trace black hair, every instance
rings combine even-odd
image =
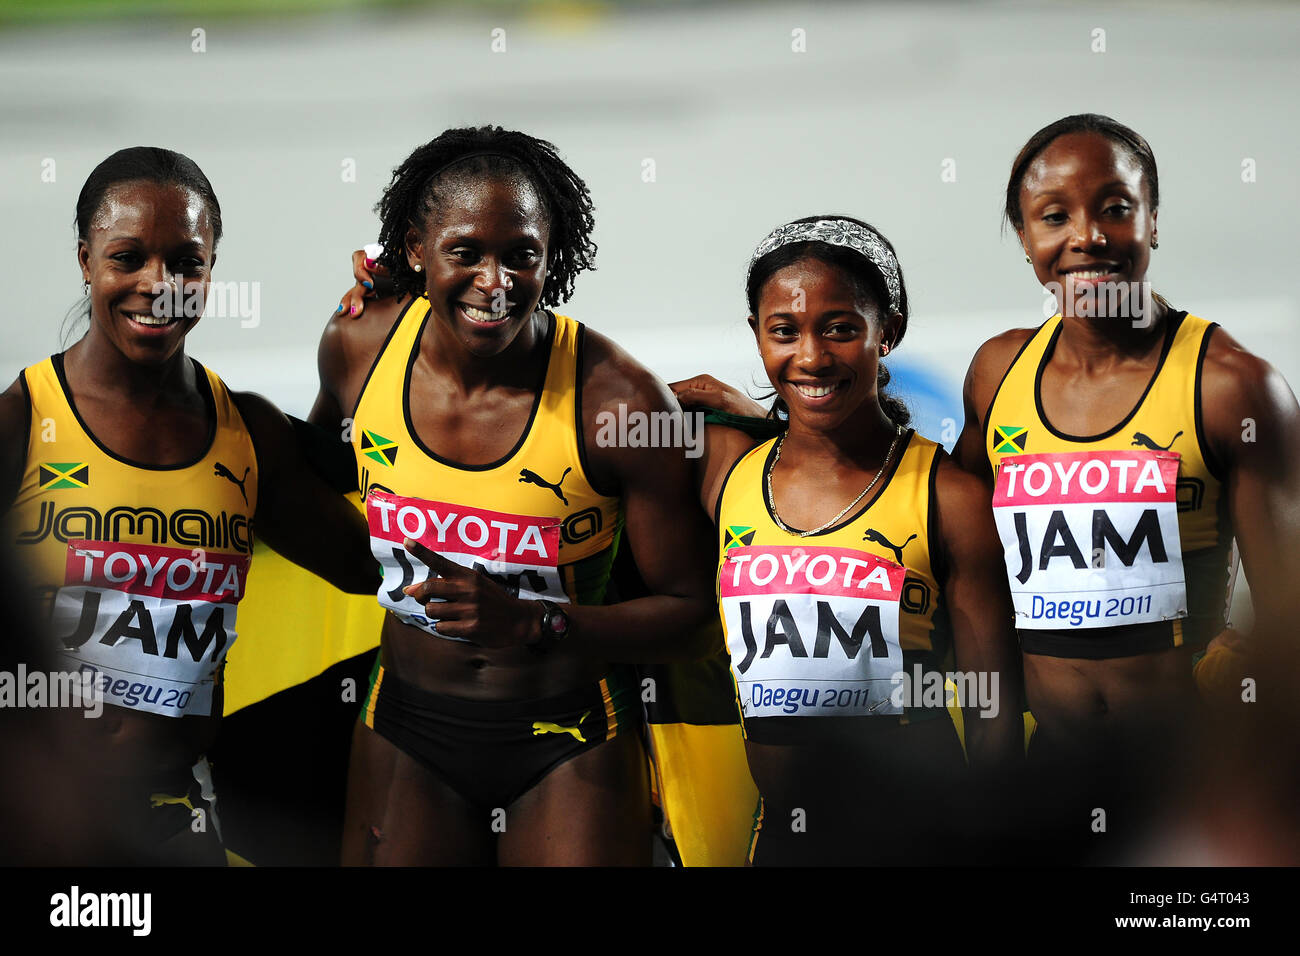
[[[176,185],[193,191],[204,200],[212,230],[214,253],[222,235],[222,219],[220,206],[210,182],[199,166],[190,157],[162,147],[137,146],[118,150],[102,161],[94,168],[81,188],[76,205],[75,229],[79,240],[88,242],[91,225],[108,191],[117,185],[133,182],[148,182],[163,185]],[[66,346],[67,324],[70,319],[89,316],[90,307],[87,299],[71,308],[65,317],[63,338]]]
[[[1137,132],[1107,116],[1089,113],[1066,116],[1037,131],[1023,146],[1013,162],[1006,192],[1004,218],[1017,230],[1023,229],[1023,214],[1020,206],[1019,193],[1029,166],[1051,142],[1063,135],[1085,132],[1096,133],[1107,137],[1126,147],[1138,162],[1148,189],[1152,209],[1158,209],[1159,201],[1158,174],[1154,154],[1148,142]]]
[[[407,258],[406,235],[409,228],[424,231],[433,212],[452,187],[469,179],[522,176],[532,185],[545,206],[549,225],[547,273],[538,303],[545,308],[559,305],[572,296],[577,274],[593,268],[596,246],[590,237],[594,227],[593,207],[587,185],[559,156],[553,144],[517,131],[488,127],[448,129],[433,140],[415,149],[394,171],[391,180],[375,210],[382,220],[379,241],[385,248],[378,261],[388,268],[398,291],[418,296],[425,293],[424,276],[414,271]]]
[[[746,296],[750,314],[757,317],[759,297],[763,286],[779,270],[804,260],[815,259],[837,268],[853,285],[859,299],[874,302],[884,314],[889,312],[890,294],[883,275],[878,267],[865,255],[850,248],[815,240],[782,245],[754,262],[747,279]],[[879,403],[888,418],[898,426],[907,426],[911,420],[911,413],[902,399],[884,392],[892,377],[882,360],[878,363],[877,386]],[[842,220],[854,223],[868,230],[880,239],[898,260],[892,243],[877,229],[868,223],[851,217],[838,215],[821,215],[794,220],[798,223],[813,223],[825,220]],[[909,315],[908,297],[900,264],[898,270],[900,323],[896,338],[890,345],[891,349],[901,343],[907,328]],[[788,419],[788,408],[778,396],[769,412],[769,418],[776,420]]]
[[[165,185],[177,185],[196,192],[205,202],[213,232],[213,249],[219,243],[222,233],[222,222],[220,206],[209,180],[197,164],[185,155],[165,148],[136,146],[117,151],[96,166],[81,189],[76,206],[76,229],[79,240],[88,241],[90,226],[109,189],[122,183],[143,181]]]

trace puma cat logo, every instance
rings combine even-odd
[[[863,540],[880,544],[889,549],[894,553],[897,564],[903,565],[902,551],[911,541],[918,536],[914,532],[901,546],[897,546],[892,543],[880,532],[873,528],[868,528],[864,535]]]
[[[1172,445],[1183,433],[1180,429],[1167,445],[1161,446],[1143,432],[1135,432],[1131,444],[1133,446],[1141,446],[1151,450],[1158,450],[1167,451]]]
[[[583,721],[592,713],[588,710],[579,720],[577,725],[570,727],[561,726],[550,722],[537,721],[533,722],[533,735],[535,736],[549,733],[570,734],[579,742],[586,742],[579,729]]]
[[[251,468],[246,467],[243,478],[236,478],[226,465],[216,462],[214,469],[214,475],[228,479],[239,487],[246,506],[248,503],[244,485]]]
[[[562,491],[561,486],[567,474],[571,471],[571,467],[567,467],[558,482],[554,484],[548,482],[534,472],[525,468],[520,471],[519,483],[531,483],[552,490],[567,508],[569,503]]]

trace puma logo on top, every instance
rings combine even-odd
[[[900,545],[894,545],[880,532],[873,528],[868,528],[864,535],[863,540],[880,544],[892,551],[895,556],[896,563],[900,565],[904,564],[902,556],[903,549],[918,535],[914,533]]]
[[[214,475],[222,477],[227,479],[238,486],[246,506],[248,503],[244,484],[251,468],[247,466],[242,478],[236,478],[229,468],[218,461],[214,468]]]
[[[1176,433],[1168,444],[1163,446],[1159,444],[1144,433],[1139,431],[1134,433],[1131,445],[1144,447],[1151,450],[1158,450],[1167,451],[1172,445],[1183,433],[1181,430]]]
[[[553,484],[547,481],[534,472],[528,469],[521,469],[519,482],[535,484],[553,491],[566,507],[570,504],[561,489],[562,483],[572,469],[567,467],[558,482]]]

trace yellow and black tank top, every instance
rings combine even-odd
[[[1062,331],[1060,314],[1045,322],[1023,346],[997,389],[986,419],[986,450],[995,475],[994,505],[1022,646],[1026,653],[1093,659],[1136,655],[1178,646],[1203,647],[1225,624],[1236,560],[1222,487],[1224,472],[1207,445],[1202,421],[1200,376],[1214,324],[1181,311],[1170,316],[1155,374],[1135,407],[1115,427],[1095,436],[1070,436],[1053,427],[1043,414],[1041,379]]]
[[[456,563],[487,573],[521,599],[596,604],[602,602],[622,524],[621,501],[591,487],[583,450],[580,370],[584,328],[572,318],[547,313],[546,350],[549,356],[545,379],[517,445],[499,460],[485,465],[466,465],[443,458],[421,441],[413,426],[410,408],[410,381],[430,312],[428,298],[420,297],[405,308],[380,351],[359,396],[353,419],[352,438],[374,554],[385,572],[377,595],[379,603],[403,621],[441,637],[419,603],[402,592],[407,585],[424,580],[428,573],[402,546],[408,536]]]
[[[803,537],[784,530],[775,522],[764,490],[778,440],[767,441],[742,457],[727,475],[718,504],[719,553],[718,592],[723,625],[745,737],[758,742],[788,742],[794,734],[816,729],[798,717],[865,717],[902,723],[946,716],[945,673],[952,665],[951,627],[939,593],[943,558],[932,535],[935,481],[942,448],[912,431],[904,433],[878,495],[869,504],[827,531]]]
[[[99,689],[105,703],[166,716],[209,715],[221,667],[235,636],[236,609],[243,596],[253,547],[252,520],[257,505],[258,465],[252,439],[226,387],[215,374],[193,361],[198,387],[207,408],[211,434],[203,452],[191,461],[165,466],[144,465],[113,453],[90,432],[76,409],[59,354],[23,371],[20,379],[29,407],[26,463],[18,496],[8,517],[10,542],[36,591],[54,638],[58,666]]]

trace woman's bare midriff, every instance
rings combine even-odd
[[[603,678],[608,667],[557,646],[542,654],[525,646],[493,649],[473,644],[449,640],[432,635],[388,615],[383,626],[381,659],[386,672],[403,682],[432,693],[473,700],[526,700],[556,695]]]

